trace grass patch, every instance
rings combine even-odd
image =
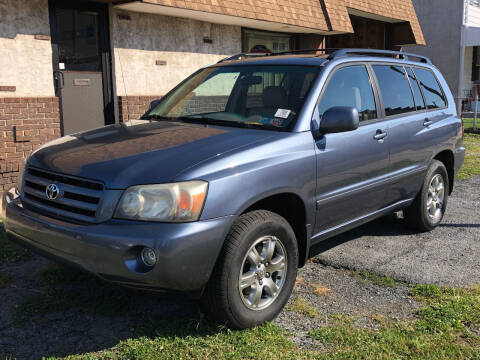
[[[480,359],[480,286],[469,289],[454,289],[429,285],[416,285],[410,287],[409,296],[423,303],[423,308],[419,309],[416,320],[409,322],[397,321],[380,316],[376,317],[379,326],[376,330],[358,327],[356,318],[344,315],[336,315],[328,317],[328,325],[310,331],[309,336],[325,345],[322,351],[307,350],[299,348],[290,341],[288,333],[272,324],[266,324],[253,329],[242,331],[234,331],[221,327],[217,327],[201,320],[177,319],[152,319],[146,315],[141,327],[137,328],[134,337],[121,341],[112,348],[93,353],[73,355],[66,358],[71,360],[104,359],[236,359],[317,359],[321,360],[334,359],[434,359]],[[307,305],[303,299],[296,299],[294,303],[297,311]]]
[[[457,176],[460,179],[466,179],[470,177],[480,175],[480,134],[465,133],[464,139],[464,143],[466,148],[466,154],[464,163],[460,171]]]
[[[16,262],[26,260],[32,258],[33,254],[29,251],[14,244],[8,240],[5,232],[2,226],[0,224],[0,262]]]
[[[356,270],[351,273],[357,281],[363,284],[369,284],[371,283],[378,286],[385,287],[391,287],[401,284],[389,276],[384,275],[380,275],[376,273],[369,271],[365,270],[361,271]]]
[[[10,275],[5,272],[0,272],[0,288],[2,288],[6,287],[7,284],[11,282],[12,279],[11,279]]]
[[[457,175],[457,179],[466,179],[475,176],[480,175],[480,133],[470,133],[466,132],[464,136],[464,142],[466,149],[466,154],[464,163],[460,171]],[[473,118],[464,118],[463,121],[465,130],[469,131],[473,129]],[[480,117],[477,121],[477,125],[480,130]]]
[[[316,309],[309,304],[308,305],[307,301],[299,297],[297,297],[291,304],[286,307],[287,312],[288,311],[293,311],[297,313],[310,318],[314,318],[318,317],[318,313]]]
[[[464,125],[464,129],[467,130],[473,130],[473,125],[474,119],[472,118],[463,118],[462,120]],[[480,117],[478,118],[477,119],[477,130],[480,130]]]
[[[153,322],[154,333],[122,341],[117,346],[102,353],[79,355],[67,357],[71,360],[88,359],[143,359],[147,360],[160,359],[253,359],[315,359],[316,352],[301,350],[290,341],[286,332],[271,324],[266,324],[250,330],[240,331],[234,331],[221,327],[216,327],[185,320],[169,320],[165,319]]]
[[[478,325],[480,325],[480,287],[469,289],[454,289],[429,285],[411,286],[410,295],[419,301],[423,302],[425,306],[418,311],[418,319],[412,322],[382,321],[380,329],[376,330],[355,327],[355,319],[346,317],[339,317],[333,318],[330,326],[319,328],[308,332],[311,337],[324,343],[328,348],[328,358],[334,359],[480,359],[480,338],[478,334]]]

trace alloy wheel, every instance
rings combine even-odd
[[[274,236],[263,236],[255,241],[245,255],[239,277],[239,283],[238,287],[241,298],[246,307],[252,310],[261,310],[266,308],[273,303],[278,296],[284,284],[287,268],[287,254],[284,246],[278,238]]]
[[[444,203],[445,197],[445,185],[443,177],[441,174],[437,174],[433,176],[430,182],[428,190],[427,205],[426,203],[427,211],[428,215],[433,222],[439,222],[443,214]]]

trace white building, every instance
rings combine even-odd
[[[427,44],[427,47],[419,46],[404,47],[405,51],[415,52],[430,57],[433,63],[438,66],[446,78],[457,101],[458,108],[467,111],[471,110],[471,102],[469,101],[474,95],[473,89],[475,84],[480,84],[480,0],[412,0]]]

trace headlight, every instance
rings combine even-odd
[[[115,218],[168,222],[186,222],[195,221],[199,219],[207,193],[208,183],[203,181],[190,181],[168,184],[145,185],[133,186],[127,189],[122,196],[117,206],[115,213]]]

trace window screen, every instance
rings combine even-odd
[[[388,116],[415,111],[415,105],[410,86],[402,66],[386,65],[374,65],[373,68],[378,81],[385,109],[385,115]]]
[[[421,91],[415,75],[410,67],[406,67],[406,71],[413,91],[416,108],[418,110],[423,110],[425,109],[425,105]]]
[[[446,107],[447,103],[445,97],[441,88],[435,76],[432,71],[425,69],[415,68],[415,73],[420,83],[421,88],[422,88],[426,103],[428,109],[433,109]]]
[[[375,119],[377,115],[373,92],[369,76],[364,65],[344,67],[336,71],[330,79],[320,101],[318,109],[320,116],[329,109],[333,107],[340,106],[354,107],[359,111],[360,121]]]

